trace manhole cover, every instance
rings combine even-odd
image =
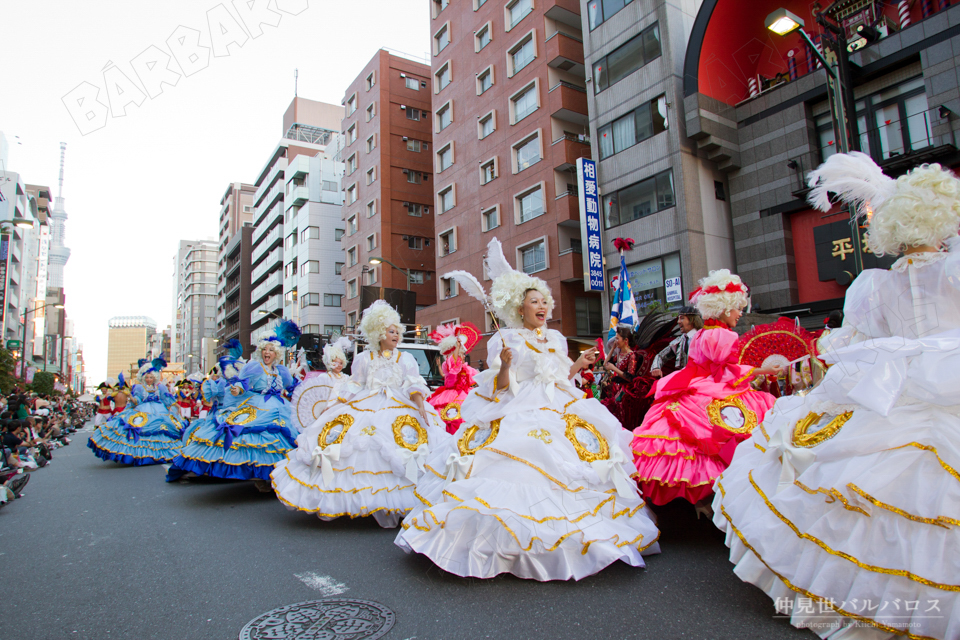
[[[395,613],[376,602],[357,600],[325,599],[284,606],[265,613],[248,623],[239,633],[239,640],[373,640],[383,637],[395,624]]]

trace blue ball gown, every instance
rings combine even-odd
[[[276,463],[284,459],[287,451],[296,447],[290,403],[281,396],[284,391],[292,391],[297,383],[285,366],[279,365],[269,369],[258,360],[246,363],[236,381],[224,384],[223,405],[203,419],[184,445],[180,455],[175,458],[168,479],[176,479],[178,471],[229,479],[259,479],[268,481]],[[231,386],[243,387],[240,395],[234,397],[230,391]]]
[[[122,412],[96,429],[87,444],[99,458],[136,466],[169,463],[178,454],[182,445],[181,438],[184,424],[169,408],[176,402],[174,397],[162,384],[152,389],[137,383],[132,390],[133,402],[129,402]]]

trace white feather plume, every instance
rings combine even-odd
[[[504,275],[515,272],[514,270],[506,259],[504,255],[501,243],[495,236],[488,244],[485,260],[487,268],[487,273],[491,279],[496,279]]]
[[[885,175],[872,159],[864,153],[854,151],[846,154],[838,153],[833,155],[808,175],[808,185],[811,189],[807,199],[813,206],[822,211],[829,211],[832,205],[829,198],[829,193],[834,193],[844,202],[855,204],[859,214],[863,205],[869,204],[874,210],[894,194],[896,181]]]
[[[489,303],[486,293],[480,281],[472,274],[466,271],[460,270],[445,273],[442,277],[455,279],[459,285],[467,294],[481,302],[486,310]]]

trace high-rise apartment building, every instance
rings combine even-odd
[[[283,117],[283,137],[274,149],[254,183],[254,226],[252,234],[250,335],[239,339],[254,345],[280,318],[299,320],[301,324],[318,326],[324,313],[309,313],[316,299],[322,304],[342,294],[342,285],[336,277],[337,260],[329,260],[336,246],[340,223],[333,211],[339,209],[340,197],[335,164],[336,138],[342,113],[341,107],[297,97],[293,100]],[[342,325],[330,316],[322,322]],[[307,302],[301,304],[300,297],[306,297]]]
[[[583,24],[583,39],[587,72],[586,99],[589,109],[593,159],[597,162],[601,198],[602,242],[608,284],[619,271],[619,255],[612,242],[616,237],[633,238],[637,243],[625,256],[633,291],[641,315],[653,308],[679,309],[700,280],[711,270],[736,267],[726,173],[687,137],[684,125],[683,71],[690,26],[696,16],[696,3],[673,3],[662,0],[587,0]],[[609,309],[602,309],[601,318],[609,318]]]
[[[108,377],[116,378],[119,373],[123,372],[125,377],[132,381],[132,376],[137,370],[137,363],[140,359],[145,358],[148,352],[150,338],[156,331],[156,323],[153,319],[143,316],[119,316],[109,320],[107,371],[103,373],[104,379]]]
[[[587,96],[579,3],[575,0],[490,0],[467,2],[432,2],[433,60],[429,87],[433,95],[435,221],[437,274],[462,269],[480,276],[486,245],[494,235],[502,241],[506,257],[519,269],[548,281],[557,302],[549,327],[572,337],[598,334],[601,296],[584,291],[576,169],[577,158],[589,156]],[[458,290],[455,282],[439,279],[435,285],[440,302],[418,314],[418,322],[432,326],[444,321],[465,320],[491,328],[478,303]]]
[[[218,244],[212,240],[181,240],[174,261],[174,306],[172,312],[174,320],[172,337],[170,362],[183,363],[187,375],[201,370],[213,358],[214,346],[205,347],[204,338],[212,339],[216,337],[217,263]]]
[[[217,324],[219,340],[223,342],[237,338],[242,343],[249,342],[251,305],[250,299],[252,266],[251,261],[255,187],[246,183],[236,182],[230,184],[221,199],[217,284]]]
[[[29,194],[26,186],[18,173],[0,168],[0,220],[7,221],[19,220],[21,224],[33,223],[31,228],[24,228],[11,224],[3,224],[3,235],[8,236],[6,253],[0,241],[0,269],[5,270],[5,276],[0,280],[1,288],[0,312],[4,339],[23,340],[23,312],[29,311],[30,330],[27,335],[29,350],[28,361],[34,356],[33,343],[37,333],[34,309],[44,301],[37,302],[37,275],[40,270],[38,264],[41,233],[46,227],[46,217],[40,212],[37,198]],[[42,317],[38,336],[44,335]],[[39,352],[38,357],[42,356],[42,338]]]
[[[368,63],[346,91],[341,129],[344,137],[341,154],[344,163],[343,248],[345,255],[342,277],[347,289],[343,305],[348,329],[355,327],[360,316],[360,292],[363,285],[414,290],[418,309],[435,304],[437,299],[435,218],[439,215],[434,206],[434,166],[433,119],[431,70],[427,65],[381,49]],[[382,258],[383,262],[373,265],[369,258]]]

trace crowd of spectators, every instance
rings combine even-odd
[[[94,406],[62,397],[56,397],[21,391],[15,388],[13,393],[5,398],[0,395],[0,508],[25,495],[23,489],[29,481],[32,472],[52,462],[54,451],[70,444],[70,435],[83,426],[84,422],[90,418]]]

